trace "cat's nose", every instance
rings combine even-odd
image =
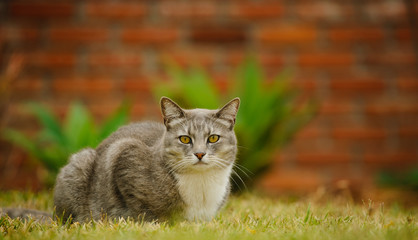
[[[200,160],[203,158],[204,155],[205,157],[206,153],[200,152],[198,153],[193,154]]]

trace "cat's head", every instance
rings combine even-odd
[[[185,172],[205,171],[213,169],[225,169],[231,167],[235,160],[237,149],[237,142],[234,130],[235,120],[240,103],[240,99],[236,98],[227,103],[225,106],[217,110],[199,109],[187,110],[182,108],[169,98],[163,97],[161,100],[161,108],[165,126],[167,130],[164,136],[164,155],[176,173]]]

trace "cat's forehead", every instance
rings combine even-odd
[[[204,109],[193,109],[191,110],[186,110],[185,112],[187,124],[186,125],[189,130],[199,131],[203,131],[209,129],[207,128],[212,127],[212,125],[216,111],[212,110]]]
[[[217,111],[216,110],[202,109],[193,109],[189,110],[184,110],[184,111],[186,114],[186,118],[191,119],[195,119],[197,120],[209,118],[213,118],[215,115]]]
[[[210,132],[220,128],[225,128],[228,126],[223,126],[222,122],[216,116],[217,110],[201,109],[193,109],[189,110],[183,110],[185,114],[185,118],[181,120],[174,125],[172,130],[176,131],[197,132]]]

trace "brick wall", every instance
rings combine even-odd
[[[412,1],[332,1],[282,0],[235,1],[48,1],[1,1],[0,6],[0,23],[1,64],[5,66],[12,52],[23,53],[26,66],[14,84],[14,91],[7,114],[4,118],[5,125],[30,131],[34,129],[34,121],[18,108],[28,101],[44,102],[60,114],[66,111],[69,103],[76,99],[83,99],[98,119],[115,109],[125,97],[135,100],[131,118],[137,120],[149,115],[156,116],[157,109],[149,88],[151,80],[162,73],[162,64],[167,55],[185,65],[198,62],[207,68],[222,87],[231,72],[247,53],[254,53],[268,73],[276,73],[283,67],[292,67],[296,73],[294,84],[319,101],[319,115],[297,135],[293,142],[278,154],[274,166],[257,185],[270,191],[289,190],[312,190],[321,185],[347,179],[360,185],[372,182],[374,173],[384,168],[406,169],[418,162],[418,106],[417,19],[418,5]],[[35,188],[40,187],[32,180],[37,174],[32,163],[6,143],[1,142],[1,188],[21,187],[28,184]]]

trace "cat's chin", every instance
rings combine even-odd
[[[209,162],[201,161],[196,161],[195,163],[191,164],[188,168],[190,172],[202,172],[209,171],[215,169],[213,165],[208,163]]]
[[[198,161],[192,165],[196,166],[203,165],[203,166],[208,165],[210,164],[207,163],[202,161]]]
[[[192,170],[199,171],[205,171],[211,168],[211,167],[208,163],[200,161],[198,161],[192,165],[191,168]]]

